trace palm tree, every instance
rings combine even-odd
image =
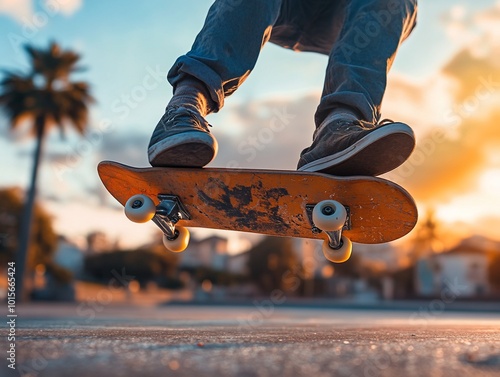
[[[21,224],[19,246],[17,257],[17,296],[23,300],[23,280],[27,253],[30,243],[31,222],[36,189],[37,174],[43,147],[43,141],[44,137],[52,126],[58,127],[63,135],[66,125],[72,126],[82,135],[86,128],[88,117],[88,106],[93,100],[89,93],[89,87],[86,82],[70,81],[70,75],[80,68],[76,65],[81,56],[73,51],[61,49],[58,44],[51,42],[47,49],[37,48],[27,45],[25,49],[30,59],[31,71],[25,74],[11,71],[6,71],[0,83],[0,105],[8,117],[12,130],[28,120],[32,125],[36,143],[30,186]]]

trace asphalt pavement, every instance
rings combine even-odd
[[[48,376],[53,377],[146,376],[305,376],[309,377],[336,376],[443,376],[500,376],[500,312],[474,313],[440,311],[432,306],[421,306],[413,310],[372,310],[301,308],[282,308],[266,300],[247,307],[215,306],[189,306],[133,307],[91,302],[69,305],[31,304],[18,307],[15,330],[15,371],[9,368],[12,362],[3,357],[0,376]],[[4,355],[9,355],[10,346],[7,336],[12,327],[5,320],[0,330],[4,333],[0,340],[0,349]]]

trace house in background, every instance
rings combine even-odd
[[[75,278],[79,278],[83,275],[84,261],[84,252],[75,244],[63,236],[59,236],[58,247],[54,256],[54,262],[60,266],[65,268],[71,272]]]
[[[75,301],[75,279],[79,279],[83,276],[84,254],[82,250],[75,244],[63,236],[59,236],[57,249],[53,257],[53,262],[71,273],[71,281],[67,282],[60,282],[42,263],[35,267],[33,291],[31,296],[34,300]]]
[[[222,271],[226,269],[228,257],[227,250],[228,239],[216,236],[212,236],[201,240],[191,239],[189,245],[185,251],[180,254],[179,267],[182,269],[195,269],[201,267],[209,268],[218,271]]]
[[[227,266],[227,272],[237,275],[248,275],[248,265],[249,255],[250,251],[245,251],[240,253],[228,256],[227,263],[226,268]]]
[[[115,242],[111,242],[108,237],[105,233],[98,231],[88,233],[87,238],[87,248],[86,252],[88,253],[105,252],[103,251],[118,250],[120,246]]]
[[[483,297],[487,296],[492,292],[492,288],[489,282],[489,264],[493,255],[500,252],[500,244],[486,239],[474,237],[463,241],[457,246],[446,252],[430,255],[418,261],[415,270],[415,285],[416,293],[420,296],[440,296],[447,290],[451,289],[453,293],[458,299],[463,298]]]

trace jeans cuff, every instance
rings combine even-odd
[[[184,79],[186,75],[192,76],[205,84],[212,100],[214,101],[217,107],[213,112],[217,112],[224,104],[224,93],[222,80],[219,75],[208,66],[197,60],[185,55],[178,58],[168,73],[167,78],[169,82],[175,90],[176,85]]]
[[[357,110],[365,121],[376,123],[380,118],[380,109],[369,101],[364,94],[353,92],[338,92],[327,95],[322,98],[315,114],[315,122],[318,127],[334,108],[346,106]]]

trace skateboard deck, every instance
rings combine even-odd
[[[409,193],[395,183],[380,178],[363,176],[339,177],[324,174],[289,171],[211,168],[136,168],[109,161],[102,161],[98,167],[98,173],[106,189],[123,205],[134,195],[142,194],[150,198],[158,206],[158,194],[175,195],[189,213],[190,219],[181,219],[177,224],[186,227],[196,227],[259,233],[268,235],[307,238],[326,239],[327,235],[312,228],[310,217],[310,206],[329,199],[339,202],[348,209],[348,222],[341,233],[355,242],[369,244],[382,243],[398,239],[412,230],[417,220],[417,211],[415,203]]]

